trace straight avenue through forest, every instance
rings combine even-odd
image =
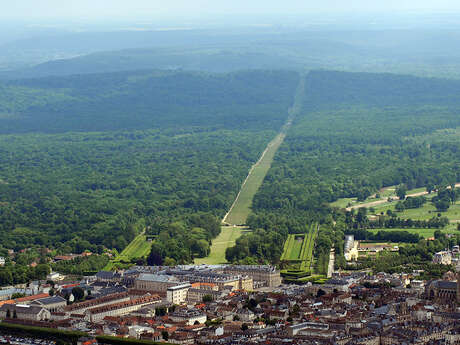
[[[296,115],[300,112],[305,92],[305,76],[301,74],[294,98],[293,106],[288,109],[288,117],[286,122],[281,129],[278,135],[269,143],[257,162],[252,166],[237,195],[231,207],[222,220],[222,230],[218,237],[213,240],[209,256],[204,258],[199,258],[195,259],[195,264],[218,264],[226,262],[225,255],[226,249],[234,245],[236,240],[245,232],[250,231],[246,225],[246,221],[251,211],[251,207],[253,199],[263,182],[270,168],[277,151],[283,142],[292,123]]]

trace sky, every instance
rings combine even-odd
[[[9,19],[35,20],[40,19],[44,20],[53,19],[112,18],[116,19],[125,18],[160,18],[180,16],[187,16],[196,17],[216,14],[243,15],[253,14],[262,15],[287,14],[299,14],[316,12],[327,13],[385,12],[404,11],[460,11],[460,0],[454,0],[12,0],[14,1],[0,0],[0,18]]]

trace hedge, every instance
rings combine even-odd
[[[3,330],[9,332],[26,336],[34,336],[44,338],[48,338],[59,339],[76,344],[78,339],[81,337],[88,337],[87,333],[75,331],[67,331],[51,328],[39,327],[15,324],[0,322],[0,331]],[[112,345],[143,345],[147,344],[152,345],[173,345],[172,343],[156,342],[145,340],[140,340],[129,338],[123,338],[108,336],[96,336],[96,338],[99,343]]]
[[[155,342],[147,340],[140,340],[129,338],[122,338],[110,336],[97,336],[96,338],[98,342],[103,344],[124,345],[139,345],[143,344],[156,345],[174,345],[171,343],[159,342]]]
[[[8,323],[0,322],[0,330],[8,331],[16,333],[20,333],[22,335],[27,335],[46,338],[61,339],[67,341],[71,341],[75,344],[79,338],[83,336],[88,336],[88,334],[83,332],[71,331],[67,331],[51,328],[39,327]]]

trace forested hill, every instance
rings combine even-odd
[[[314,71],[309,74],[307,79],[308,101],[308,106],[321,109],[333,107],[337,108],[345,105],[388,106],[423,105],[459,105],[460,81],[454,80],[431,78],[423,78],[411,76],[384,73],[380,74],[374,73],[357,73],[330,71]]]
[[[0,85],[0,133],[14,133],[38,131],[51,133],[71,131],[102,131],[194,126],[213,126],[218,128],[245,129],[257,128],[274,129],[281,126],[285,118],[286,106],[290,104],[299,77],[295,72],[277,71],[248,71],[225,74],[212,74],[181,72],[137,71],[44,78],[6,82]]]

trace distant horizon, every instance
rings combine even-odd
[[[352,0],[345,2],[338,0],[309,1],[305,0],[286,0],[282,3],[276,0],[253,0],[249,2],[241,0],[228,1],[224,0],[171,0],[167,2],[147,0],[132,0],[128,2],[121,0],[100,0],[96,1],[86,0],[68,0],[64,2],[57,0],[42,0],[38,2],[30,0],[15,0],[14,2],[2,5],[0,16],[1,20],[65,21],[69,20],[84,21],[102,20],[109,21],[145,19],[158,20],[187,20],[204,19],[215,16],[248,17],[274,17],[316,15],[340,15],[413,14],[448,14],[460,12],[460,2],[452,0],[389,0],[382,2],[363,0]]]
[[[210,26],[216,27],[250,25],[256,26],[271,25],[299,26],[311,24],[329,24],[323,21],[335,20],[330,24],[371,24],[377,20],[379,25],[395,22],[404,19],[411,19],[421,26],[426,25],[432,26],[438,24],[442,26],[449,24],[460,26],[460,21],[455,21],[451,23],[443,21],[447,17],[455,17],[460,16],[460,8],[455,10],[438,10],[434,11],[422,10],[379,11],[347,12],[322,11],[306,13],[247,13],[243,14],[235,13],[208,13],[200,15],[190,13],[186,18],[178,14],[172,15],[155,16],[145,15],[133,15],[106,17],[47,17],[19,18],[0,16],[2,20],[1,26],[10,26],[21,30],[40,29],[63,29],[80,25],[91,27],[106,27],[116,25],[127,25],[175,28],[196,28]],[[417,21],[430,18],[430,21],[426,23]],[[313,22],[301,22],[308,19]]]

